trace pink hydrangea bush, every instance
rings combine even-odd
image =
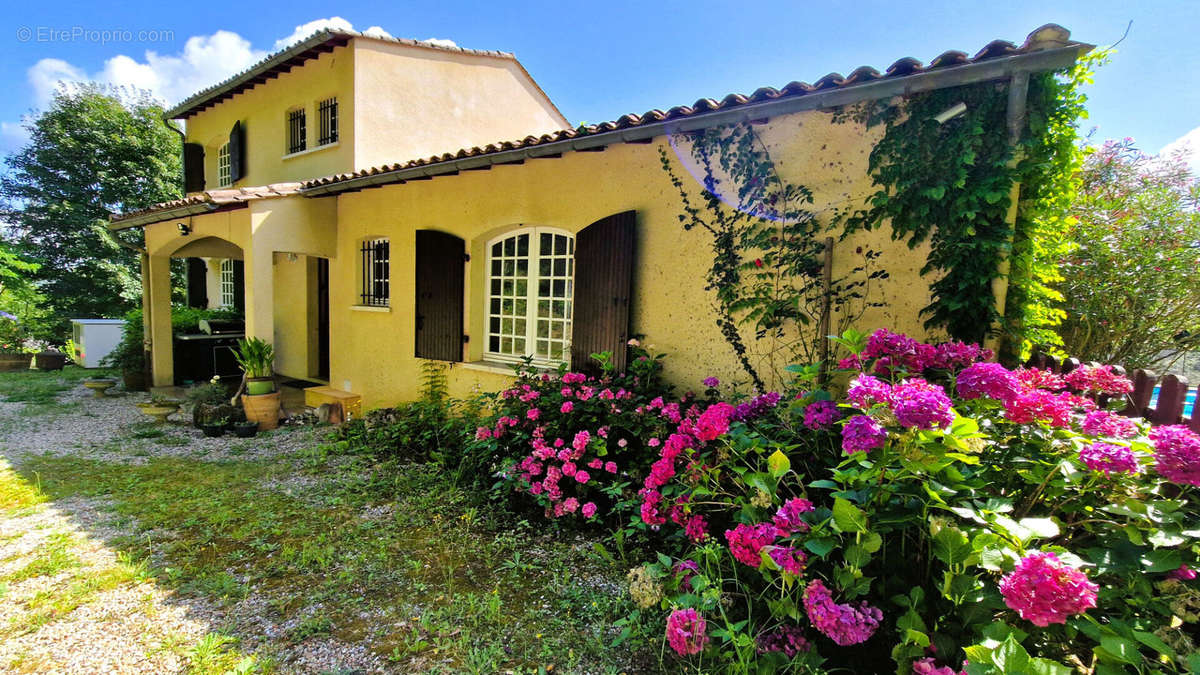
[[[1053,623],[1063,624],[1069,618],[1096,606],[1098,586],[1087,578],[1086,574],[1061,561],[1055,553],[1035,552],[1021,559],[1012,572],[1004,576],[999,587],[1006,605],[1035,626],[1045,627]]]

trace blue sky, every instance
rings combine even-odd
[[[21,142],[20,118],[41,104],[57,79],[95,79],[150,88],[170,102],[232,74],[277,48],[303,24],[338,16],[360,31],[376,26],[397,37],[448,39],[464,47],[513,51],[572,123],[605,121],[627,112],[639,112],[800,80],[812,82],[832,70],[845,74],[864,63],[882,69],[899,57],[914,56],[926,62],[947,48],[974,52],[995,37],[1020,42],[1031,29],[1051,21],[1069,28],[1076,39],[1102,45],[1116,42],[1132,19],[1132,31],[1090,91],[1091,120],[1098,138],[1133,136],[1144,150],[1154,153],[1191,132],[1200,156],[1200,53],[1193,47],[1200,21],[1200,2],[1090,0],[1086,2],[931,0],[916,2],[761,0],[757,2],[539,2],[527,0],[366,3],[297,1],[265,3],[248,0],[237,3],[21,3],[6,10],[1,35],[0,84],[9,94],[0,99],[0,151],[10,151]],[[133,40],[102,43],[102,31],[129,31]]]

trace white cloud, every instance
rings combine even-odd
[[[352,24],[343,18],[335,16],[330,18],[318,19],[295,27],[292,34],[275,42],[274,49],[279,50],[301,41],[319,31],[327,29],[342,30],[353,30]]]
[[[439,38],[430,38],[423,41],[424,42],[436,46],[453,48],[458,46],[456,42],[452,40]]]
[[[0,152],[6,154],[24,146],[29,141],[29,135],[28,131],[21,122],[0,122]]]
[[[1164,156],[1175,153],[1181,153],[1192,169],[1193,173],[1200,175],[1200,127],[1196,127],[1182,136],[1170,142],[1160,150],[1159,155]]]
[[[363,31],[363,34],[367,36],[381,38],[393,38],[394,36],[379,26],[372,26]]]
[[[60,59],[46,58],[39,61],[27,71],[28,80],[32,88],[35,107],[43,108],[52,98],[60,83],[80,82],[86,79],[86,75],[83,71]]]

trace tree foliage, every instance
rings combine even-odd
[[[1179,356],[1200,346],[1200,191],[1200,181],[1179,156],[1156,158],[1139,151],[1131,139],[1108,141],[1085,158],[1080,176],[1081,187],[1073,208],[1075,221],[1068,235],[1076,248],[1064,256],[1060,264],[1066,316],[1060,331],[1066,352],[1081,359],[1120,363],[1128,367],[1168,368]]]
[[[137,209],[179,197],[181,182],[180,138],[162,123],[162,108],[145,93],[105,89],[95,85],[83,85],[59,90],[46,110],[34,116],[25,124],[31,140],[6,158],[7,174],[0,181],[0,194],[10,237],[18,251],[40,266],[33,276],[40,290],[51,299],[57,317],[116,315],[132,307],[141,295],[138,254],[117,244],[118,240],[139,245],[141,236],[135,232],[112,234],[104,226],[112,213]]]

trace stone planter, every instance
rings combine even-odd
[[[279,423],[280,401],[280,394],[277,392],[269,394],[253,395],[243,395],[241,399],[247,421],[257,422],[259,431],[273,430],[277,428]]]
[[[197,403],[192,410],[193,425],[198,428],[202,428],[206,424],[219,419],[233,419],[237,411],[232,405],[226,404],[221,404]]]
[[[28,354],[0,354],[0,371],[7,371],[28,370],[32,361],[32,357]]]
[[[169,416],[179,410],[179,403],[151,403],[136,404],[143,413],[152,418],[154,422],[159,424],[166,423]]]
[[[106,391],[116,385],[116,381],[111,379],[92,379],[83,381],[83,386],[91,390],[96,398],[106,398]]]

